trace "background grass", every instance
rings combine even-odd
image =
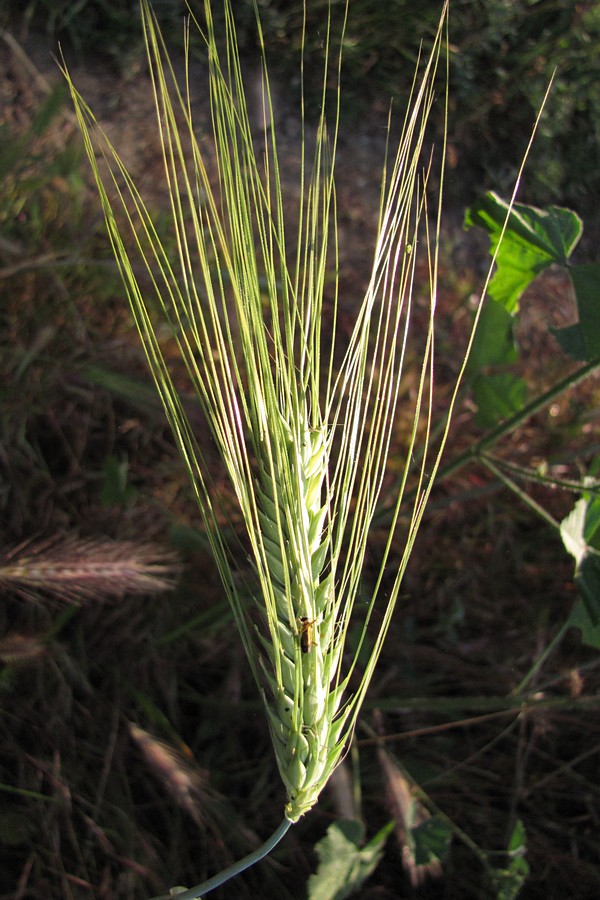
[[[267,729],[171,437],[150,387],[62,89],[48,91],[25,65],[60,38],[72,55],[86,61],[108,124],[127,139],[134,164],[156,194],[156,218],[168,240],[168,226],[154,178],[157,162],[142,105],[148,100],[137,15],[112,2],[51,3],[5,4],[3,22],[27,58],[3,39],[0,151],[0,529],[3,594],[0,646],[0,897],[140,898],[200,879],[247,852],[279,823],[283,799]],[[598,774],[600,716],[592,701],[598,690],[598,656],[571,632],[531,685],[541,705],[519,717],[507,699],[561,626],[575,598],[571,563],[554,532],[475,464],[438,485],[405,582],[405,591],[363,719],[380,707],[389,747],[442,811],[484,849],[503,849],[517,815],[525,824],[531,876],[522,897],[591,897],[600,891]],[[482,187],[505,191],[520,159],[537,103],[555,65],[560,70],[520,200],[571,205],[585,218],[586,230],[579,257],[594,259],[600,116],[598,89],[600,10],[598,3],[454,2],[452,10],[450,172],[439,309],[440,384],[451,384],[459,362],[455,349],[469,327],[469,296],[479,288],[483,251],[476,235],[461,233],[462,211]],[[348,35],[339,200],[343,233],[341,282],[351,297],[370,266],[369,234],[389,95],[401,109],[420,38],[428,39],[439,5],[354,0]],[[151,542],[176,554],[184,569],[172,593],[113,592],[99,580],[84,597],[63,586],[41,589],[6,574],[22,543],[44,556],[43,539],[57,535]],[[384,780],[370,734],[359,730],[348,777],[290,832],[272,860],[227,887],[225,897],[304,897],[307,877],[317,867],[314,845],[344,803],[357,802],[370,836],[389,819]],[[509,460],[577,478],[597,453],[598,381],[592,379],[520,428],[499,449]],[[545,326],[570,320],[572,299],[562,278],[554,272],[530,290],[519,326],[520,370],[535,393],[568,369]],[[279,2],[261,6],[283,107],[285,163],[293,171],[294,126],[289,113],[297,87],[300,3]],[[456,839],[441,880],[426,881],[419,897],[475,898],[495,896],[475,852]],[[361,897],[412,897],[397,846],[390,839],[385,857]],[[480,435],[468,400],[455,426],[449,459]],[[560,520],[574,498],[539,485],[533,495]],[[250,4],[239,2],[239,20],[243,49],[251,60],[255,45]],[[181,4],[157,6],[173,45],[180,44]],[[310,54],[318,55],[323,3],[310,4]]]

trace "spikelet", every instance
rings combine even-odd
[[[342,692],[338,677],[341,645],[335,646],[335,604],[330,555],[329,507],[325,477],[328,470],[328,449],[330,438],[323,427],[312,429],[303,424],[295,432],[290,428],[278,429],[286,444],[281,449],[285,454],[284,478],[275,478],[265,463],[260,464],[256,490],[264,556],[273,596],[259,599],[257,604],[270,632],[269,637],[261,639],[260,663],[265,683],[264,697],[279,769],[288,793],[287,817],[294,822],[315,803],[322,788],[344,749],[345,742],[338,739],[344,716],[337,718]]]

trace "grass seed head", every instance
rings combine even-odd
[[[143,17],[176,249],[170,256],[130,175],[65,71],[105,214],[106,223],[150,369],[187,468],[214,555],[255,678],[262,691],[279,769],[288,794],[286,816],[293,822],[311,807],[347,748],[385,637],[438,459],[416,453],[417,435],[429,435],[438,232],[418,242],[419,222],[432,214],[424,201],[431,165],[422,163],[427,119],[435,98],[434,83],[444,35],[445,4],[432,51],[415,81],[396,156],[385,167],[372,275],[340,361],[334,334],[324,334],[323,306],[331,271],[334,307],[340,304],[337,282],[338,242],[334,172],[339,128],[341,58],[334,59],[332,33],[335,4],[329,6],[325,37],[321,113],[310,163],[303,118],[300,148],[302,190],[293,230],[289,228],[291,210],[283,195],[269,81],[265,61],[262,96],[265,110],[261,152],[255,146],[230,0],[224,0],[225,45],[215,33],[210,0],[204,2],[205,24],[200,27],[209,62],[209,85],[217,179],[195,133],[190,79],[181,91],[157,25],[146,0],[142,0]],[[373,594],[366,602],[357,646],[344,650],[394,431],[406,348],[411,338],[412,289],[420,247],[424,247],[431,294],[429,328],[413,336],[422,361],[406,458],[407,473],[415,456],[421,459],[417,488],[394,579],[381,588],[397,534],[403,480]],[[208,467],[170,373],[155,324],[158,310],[168,323],[239,505],[250,565],[235,566],[240,555],[222,524]],[[156,292],[150,299],[138,279],[140,264]],[[342,3],[339,47],[343,46],[348,5]],[[378,628],[364,640],[378,600]],[[350,697],[345,691],[353,674],[356,687]],[[337,72],[338,85],[330,92],[331,71]],[[366,662],[358,656],[365,645],[371,648]],[[291,231],[298,235],[295,249],[288,245]]]

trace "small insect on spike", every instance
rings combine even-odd
[[[299,619],[300,625],[300,645],[303,653],[308,653],[312,645],[316,646],[316,642],[313,641],[313,626],[317,619],[310,620],[305,615]]]

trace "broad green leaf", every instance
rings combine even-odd
[[[529,866],[525,859],[514,859],[509,868],[501,871],[497,874],[496,878],[497,900],[513,900],[517,897],[521,890],[529,873]]]
[[[517,820],[509,841],[508,850],[511,855],[522,856],[526,851],[526,832],[523,824],[521,820]]]
[[[587,544],[597,550],[600,550],[600,498],[597,494],[585,498],[588,500],[584,523],[584,537]]]
[[[591,360],[596,357],[600,357],[600,264],[587,264],[574,266],[569,269],[575,292],[579,321],[585,352],[585,360]]]
[[[579,322],[561,329],[551,329],[564,352],[579,361],[591,361],[596,358],[600,357],[600,264],[585,264],[569,267],[569,272],[573,283],[578,311]]]
[[[473,395],[478,408],[476,419],[478,425],[485,428],[491,427],[522,409],[527,399],[527,386],[525,381],[521,378],[508,373],[478,376],[473,383]]]
[[[477,224],[489,233],[492,253],[497,250],[497,269],[489,285],[488,295],[501,304],[512,314],[517,313],[519,299],[524,290],[539,273],[553,263],[565,265],[581,234],[582,221],[573,211],[553,206],[545,210],[516,203],[509,214],[509,203],[490,191],[480,202],[466,211],[465,224],[467,228]],[[508,225],[503,233],[505,221]]]
[[[518,353],[514,337],[513,317],[500,302],[490,301],[489,297],[482,310],[478,323],[474,343],[470,356],[468,370],[473,373],[479,372],[487,366],[505,365],[518,360]]]
[[[452,837],[452,831],[449,825],[442,817],[433,815],[425,820],[418,826],[409,830],[413,847],[416,866],[426,866],[436,862],[442,863],[447,853]]]
[[[574,606],[572,611],[568,619],[567,624],[578,629],[581,633],[581,639],[583,643],[597,650],[600,650],[600,623],[594,624],[582,600],[578,600]]]
[[[375,869],[380,861],[387,837],[394,827],[394,823],[390,823],[379,831],[364,847],[360,846],[364,831],[362,824],[356,821],[347,820],[334,823],[329,828],[326,835],[315,847],[320,860],[317,872],[310,876],[308,884],[308,900],[342,900],[358,891]]]
[[[502,304],[488,299],[481,312],[469,362],[469,370],[475,377],[472,383],[473,396],[478,408],[477,423],[482,427],[491,427],[520,409],[526,401],[526,385],[523,380],[505,371],[506,367],[518,359],[518,353],[514,338],[514,319]],[[503,367],[501,372],[486,371],[489,367]]]
[[[598,542],[598,510],[600,502],[599,498],[595,496],[591,498],[584,497],[577,501],[573,509],[561,523],[560,530],[563,542],[567,550],[575,559],[575,582],[581,595],[581,600],[587,616],[582,616],[582,611],[575,608],[568,622],[581,629],[583,640],[595,646],[598,639],[596,631],[600,622],[600,554],[592,542]]]
[[[582,362],[587,359],[584,334],[579,323],[559,329],[552,328],[549,330],[553,333],[563,352],[570,356],[574,359]]]
[[[510,203],[489,192],[480,202],[467,211],[465,221],[467,228],[478,224],[489,234],[491,246],[489,251],[496,254],[497,267],[488,289],[488,301],[481,313],[469,364],[469,371],[480,375],[473,387],[475,400],[479,408],[478,423],[488,428],[519,410],[526,399],[525,383],[516,377],[503,373],[486,373],[488,377],[483,378],[483,370],[489,366],[505,365],[514,361],[518,355],[513,332],[513,319],[519,308],[520,295],[537,275],[553,263],[565,265],[581,234],[582,224],[578,216],[569,210],[557,207],[542,210],[519,204],[510,209]],[[596,267],[575,267],[572,271],[580,270],[581,296],[580,323],[555,334],[564,351],[578,359],[590,359],[596,349],[600,354],[600,324],[595,301]]]
[[[576,503],[573,509],[561,524],[561,535],[568,551],[576,558],[577,562],[581,562],[590,549],[600,550],[600,496],[596,493],[586,490],[583,497]]]
[[[588,552],[576,568],[575,577],[575,583],[579,591],[583,603],[593,625],[596,626],[600,625],[600,555]]]

